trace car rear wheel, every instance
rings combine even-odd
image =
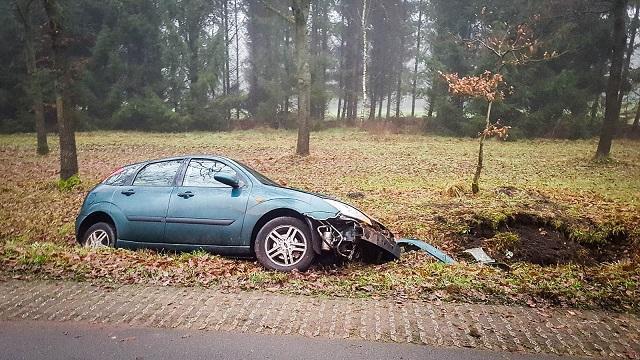
[[[267,222],[262,228],[257,235],[254,247],[255,253],[258,260],[262,265],[269,269],[281,271],[291,271],[293,270],[304,271],[308,269],[314,259],[315,255],[312,245],[311,235],[308,227],[304,222],[299,219],[291,217],[280,217]]]
[[[96,248],[115,247],[115,232],[113,228],[110,224],[103,222],[98,222],[90,227],[85,233],[83,238],[82,245],[85,247]]]

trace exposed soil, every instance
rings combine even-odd
[[[486,219],[477,219],[470,225],[468,234],[459,237],[458,242],[459,250],[477,247],[481,247],[492,257],[498,261],[509,263],[521,261],[545,266],[572,263],[590,265],[606,262],[612,262],[629,256],[630,248],[627,237],[625,233],[610,235],[605,243],[595,244],[584,244],[573,240],[565,226],[555,227],[549,219],[544,219],[527,213],[517,213],[497,225]]]

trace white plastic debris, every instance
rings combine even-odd
[[[473,248],[465,250],[463,251],[472,255],[476,261],[477,261],[484,264],[490,264],[495,263],[495,260],[492,258],[487,254],[485,252],[482,248],[478,247],[477,248]]]

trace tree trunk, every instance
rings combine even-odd
[[[290,48],[291,38],[289,27],[285,27],[285,32],[284,45],[282,48],[282,57],[284,60],[284,64],[285,74],[290,74],[291,72],[288,50]],[[283,103],[283,108],[284,114],[285,124],[282,123],[282,117],[278,116],[278,128],[287,127],[282,125],[288,125],[289,121],[290,103],[290,99],[289,88],[287,87]]]
[[[296,153],[299,155],[305,156],[309,154],[309,149],[310,127],[309,122],[310,100],[310,78],[311,78],[309,66],[309,46],[307,40],[307,22],[310,6],[310,0],[292,0],[291,8],[294,16],[295,24],[295,46],[297,73],[298,97],[298,133]]]
[[[225,82],[226,86],[225,91],[225,96],[230,95],[231,91],[230,78],[231,80],[230,57],[230,53],[229,49],[231,44],[229,34],[230,29],[229,24],[228,0],[223,0],[223,9],[224,17],[223,21],[224,29],[224,38],[225,44],[224,48],[225,62]],[[231,126],[230,127],[231,113],[231,109],[225,104],[224,114],[225,112],[225,121],[224,130],[229,130]]]
[[[347,110],[347,97],[345,96],[343,100],[341,118],[343,121],[347,118],[346,114]]]
[[[391,112],[392,89],[392,83],[390,78],[388,81],[387,97],[386,110],[386,114],[385,118],[388,119],[390,118]]]
[[[33,42],[32,41],[26,45],[27,58],[27,66],[29,74],[30,85],[30,89],[32,100],[32,108],[34,112],[35,122],[35,126],[37,141],[37,154],[41,155],[45,155],[49,153],[49,150],[47,138],[47,133],[44,114],[44,108],[42,90],[38,78]]]
[[[640,123],[640,101],[639,99],[638,104],[636,110],[636,111],[633,124],[632,123],[631,132],[635,135],[638,131]]]
[[[37,154],[42,155],[48,154],[49,152],[44,114],[44,108],[42,91],[38,77],[37,69],[34,33],[31,6],[34,2],[30,0],[26,2],[16,2],[16,8],[18,15],[18,20],[22,23],[25,33],[25,59],[29,82],[29,92],[32,104],[32,109],[34,113],[37,142]]]
[[[411,114],[411,118],[415,117],[415,109],[416,97],[417,85],[418,65],[418,61],[420,52],[421,38],[421,24],[423,12],[422,9],[422,0],[420,0],[418,5],[419,7],[419,13],[417,30],[416,37],[416,51],[414,60],[414,64],[412,84],[412,91]]]
[[[400,117],[400,110],[402,98],[402,67],[403,65],[401,60],[398,65],[399,67],[397,77],[398,75],[396,90],[396,98],[395,117],[398,118]]]
[[[322,80],[323,91],[322,102],[320,112],[320,120],[324,120],[326,115],[327,103],[327,97],[325,94],[326,89],[327,71],[327,62],[326,58],[329,53],[329,38],[328,27],[330,26],[329,17],[329,12],[328,5],[324,2],[323,9],[323,17],[322,36],[321,34],[322,39],[321,44],[322,42],[322,57],[320,73]]]
[[[191,93],[194,100],[196,96],[195,91],[195,86],[198,81],[199,75],[199,56],[198,52],[199,48],[198,42],[199,34],[189,34],[187,45],[189,49],[189,64],[188,75]]]
[[[375,119],[376,109],[377,101],[376,103],[376,98],[373,96],[371,96],[370,99],[370,106],[368,118],[369,120],[373,120]]]
[[[236,65],[235,74],[235,82],[236,80],[235,88],[235,92],[238,97],[240,92],[239,57],[239,37],[238,14],[238,10],[237,1],[239,0],[234,0],[234,17],[235,39],[235,67]],[[240,116],[240,106],[236,106],[236,120],[239,120]]]
[[[58,128],[60,143],[60,178],[65,180],[78,173],[78,168],[75,135],[75,131],[72,117],[66,115],[64,100],[69,76],[66,67],[63,62],[62,51],[60,47],[60,38],[62,31],[58,5],[55,0],[43,0],[48,23],[53,59],[52,67],[55,73],[54,88],[56,103],[56,109]]]
[[[370,80],[371,85],[370,90],[371,92],[370,97],[369,112],[368,119],[372,120],[375,119],[377,101],[377,97],[378,97],[377,93],[374,91],[377,87],[373,85],[375,83],[374,82]],[[363,106],[367,106],[364,103]]]
[[[478,157],[476,170],[473,178],[472,185],[472,193],[476,195],[479,191],[479,181],[481,173],[483,166],[483,151],[484,141],[486,137],[486,132],[490,125],[490,118],[492,106],[493,102],[489,102],[486,117],[486,121],[485,130],[480,137]]]
[[[600,99],[600,94],[597,94],[591,106],[590,114],[590,118],[591,124],[595,123],[599,107]]]
[[[337,113],[336,118],[338,121],[341,120],[342,114],[342,101],[344,97],[344,87],[343,85],[345,57],[345,44],[344,33],[345,32],[341,33],[340,48],[339,46],[340,52],[340,57],[338,73],[338,96]],[[342,18],[340,23],[344,25],[344,21]]]
[[[311,23],[310,42],[310,58],[315,60],[310,65],[311,83],[311,87],[313,90],[314,95],[310,100],[310,115],[311,119],[319,119],[319,105],[317,93],[318,85],[320,82],[318,64],[320,43],[319,28],[319,1],[315,1],[310,8],[310,19]]]
[[[285,119],[284,125],[279,119],[278,125],[279,128],[284,128],[288,124],[290,108],[290,97],[286,96],[283,103],[284,121]],[[277,117],[280,119],[282,117]]]
[[[32,89],[33,93],[33,107],[35,119],[35,125],[37,140],[37,154],[41,155],[45,155],[49,153],[49,150],[47,138],[47,132],[45,120],[44,115],[44,105],[42,99],[42,93],[39,84],[35,85],[35,83]]]
[[[433,115],[434,108],[435,96],[432,91],[432,93],[429,98],[429,102],[427,116],[429,118],[431,118]]]
[[[65,114],[64,99],[65,90],[60,88],[58,80],[55,85],[56,88],[56,111],[58,122],[58,129],[60,145],[60,178],[64,180],[70,178],[78,173],[78,169],[75,134],[75,131],[72,117]]]
[[[635,9],[634,16],[630,25],[630,32],[628,41],[628,45],[626,49],[625,60],[623,66],[621,84],[621,88],[618,97],[619,106],[621,106],[625,92],[622,86],[624,86],[627,82],[629,74],[631,62],[634,50],[635,39],[638,27],[638,23],[640,14],[640,3],[636,3]]]
[[[363,4],[361,20],[362,42],[362,78],[363,110],[366,105],[367,99],[366,87],[367,65],[367,54],[368,56],[367,47],[367,33],[366,29],[367,25],[367,0],[363,0]],[[364,113],[363,115],[361,120],[364,120]]]
[[[358,94],[354,94],[353,96],[353,100],[352,109],[353,113],[351,117],[355,120],[357,118],[358,110],[358,100],[359,102]],[[364,106],[363,104],[363,108],[364,109]],[[363,112],[365,111],[363,110]]]
[[[620,113],[620,103],[618,99],[620,92],[623,62],[624,62],[625,35],[625,23],[627,4],[627,0],[615,0],[614,6],[612,11],[614,23],[613,27],[612,38],[611,65],[607,87],[605,105],[605,115],[601,131],[600,138],[595,156],[597,158],[607,158],[610,153],[613,138]]]

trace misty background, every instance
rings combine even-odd
[[[509,90],[503,101],[494,105],[493,117],[512,127],[511,138],[533,137],[584,138],[599,134],[604,114],[604,98],[611,62],[612,8],[617,1],[557,0],[363,0],[312,0],[307,25],[310,56],[311,89],[310,114],[313,129],[380,121],[393,124],[396,128],[461,136],[475,136],[484,126],[485,101],[452,95],[440,73],[475,75],[493,67],[494,57],[486,48],[469,46],[466,40],[507,34],[519,24],[527,24],[535,41],[530,56],[543,58],[543,54],[555,52],[559,55],[522,66],[506,66],[501,69]],[[58,0],[61,31],[59,63],[64,63],[67,111],[77,130],[114,129],[161,131],[218,130],[256,127],[295,128],[297,106],[294,26],[282,16],[290,11],[290,0]],[[56,130],[55,73],[51,34],[41,0],[3,0],[0,11],[0,132],[34,131],[34,99],[41,99],[45,125],[50,132]],[[626,1],[626,66],[621,85],[621,113],[618,130],[638,126],[638,66],[633,59],[638,22],[638,4]]]

